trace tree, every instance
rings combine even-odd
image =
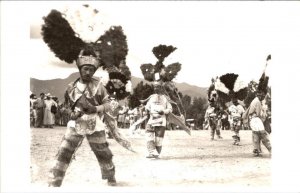
[[[189,95],[185,95],[182,97],[182,101],[184,109],[188,109],[190,107],[192,100],[192,99]]]
[[[247,96],[244,101],[245,106],[247,109],[250,105],[252,101],[255,97],[255,93],[258,85],[258,83],[257,83],[253,80],[249,82],[248,87],[248,92]]]
[[[195,126],[197,127],[201,127],[204,121],[204,117],[206,108],[207,107],[207,103],[206,99],[200,97],[197,97],[193,98],[193,103],[189,105],[186,111],[187,111],[186,119],[194,119],[195,121]],[[188,99],[188,95],[187,97],[184,96],[185,99]]]
[[[258,83],[253,80],[249,82],[248,87],[248,92],[247,96],[244,101],[245,107],[248,108],[255,97],[256,96],[256,92],[258,85]],[[266,102],[269,108],[271,108],[271,89],[272,88],[268,87],[268,94],[266,98]]]
[[[144,84],[141,80],[133,90],[133,94],[132,95],[128,97],[128,104],[129,108],[134,108],[140,105],[141,104],[139,100],[143,100],[148,98],[150,95],[154,93],[154,90],[152,86],[147,84],[148,83]]]

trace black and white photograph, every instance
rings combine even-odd
[[[35,1],[16,2],[2,1],[1,9],[1,192],[199,192],[299,192],[300,188],[298,181],[300,172],[299,145],[299,84],[300,46],[300,3],[296,1],[135,1]]]

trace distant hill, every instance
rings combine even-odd
[[[62,79],[41,80],[33,78],[30,78],[30,88],[31,92],[36,94],[38,97],[41,92],[47,93],[51,93],[53,95],[58,97],[60,101],[64,101],[64,93],[68,84],[73,81],[79,77],[79,72],[71,74],[68,78]],[[179,91],[183,93],[184,95],[188,95],[192,97],[198,97],[207,98],[207,88],[200,87],[192,85],[185,83],[176,83],[176,85]],[[143,79],[136,77],[133,76],[131,80],[132,82],[133,88],[140,82],[142,81],[149,84],[149,82],[148,82]]]

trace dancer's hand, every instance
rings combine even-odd
[[[88,114],[92,114],[97,113],[97,108],[94,106],[90,105],[83,108],[84,113]]]
[[[70,116],[71,121],[72,120],[76,120],[82,116],[82,113],[79,111],[75,111],[77,112],[72,112]]]

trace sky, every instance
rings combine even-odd
[[[289,2],[283,1],[249,1],[245,2],[197,1],[142,2],[134,1],[99,1],[91,3],[103,14],[103,26],[121,25],[127,37],[129,50],[126,62],[134,76],[142,77],[139,66],[144,63],[155,63],[156,59],[152,53],[152,48],[160,44],[173,45],[178,49],[165,60],[165,64],[180,62],[183,66],[175,81],[187,83],[203,87],[209,86],[211,78],[229,72],[238,73],[244,81],[258,80],[264,67],[267,54],[272,54],[272,60],[269,66],[270,83],[272,87],[272,132],[271,139],[273,148],[272,159],[272,187],[263,192],[299,192],[300,159],[298,153],[300,130],[299,114],[300,98],[299,90],[300,42],[300,1]],[[1,191],[6,192],[42,192],[32,188],[29,183],[30,150],[29,105],[30,77],[43,79],[64,78],[77,69],[74,65],[64,64],[53,55],[41,39],[30,38],[30,26],[40,25],[41,17],[47,15],[52,8],[61,8],[72,1],[62,3],[41,1],[34,2],[12,1],[1,1],[1,23],[1,64],[0,68],[1,98],[1,128],[1,176],[5,176],[1,181]],[[83,2],[72,2],[72,6]]]
[[[300,27],[298,20],[300,13],[298,7],[288,3],[272,2],[198,2],[193,1],[187,2],[180,1],[160,2],[103,2],[99,1],[88,3],[93,7],[99,10],[100,17],[103,24],[103,32],[113,25],[121,25],[127,38],[129,50],[126,61],[133,75],[142,78],[140,65],[144,63],[155,63],[156,59],[152,52],[152,48],[160,44],[172,45],[178,48],[164,60],[166,65],[176,62],[182,63],[182,68],[174,81],[187,83],[203,87],[209,86],[211,78],[228,73],[235,73],[240,75],[241,79],[247,82],[251,80],[258,80],[265,66],[267,54],[271,54],[272,58],[267,71],[272,72],[272,66],[281,60],[291,58],[284,51],[292,46],[293,42],[299,41]],[[42,79],[50,79],[58,77],[64,78],[76,70],[75,65],[68,65],[56,58],[43,41],[36,30],[43,22],[42,17],[47,15],[51,9],[63,10],[69,4],[48,2],[39,3],[33,2],[30,6],[34,11],[28,13],[30,20],[31,32],[30,47],[39,56],[31,63],[32,71],[32,77]],[[81,6],[82,2],[75,2],[71,7]]]

